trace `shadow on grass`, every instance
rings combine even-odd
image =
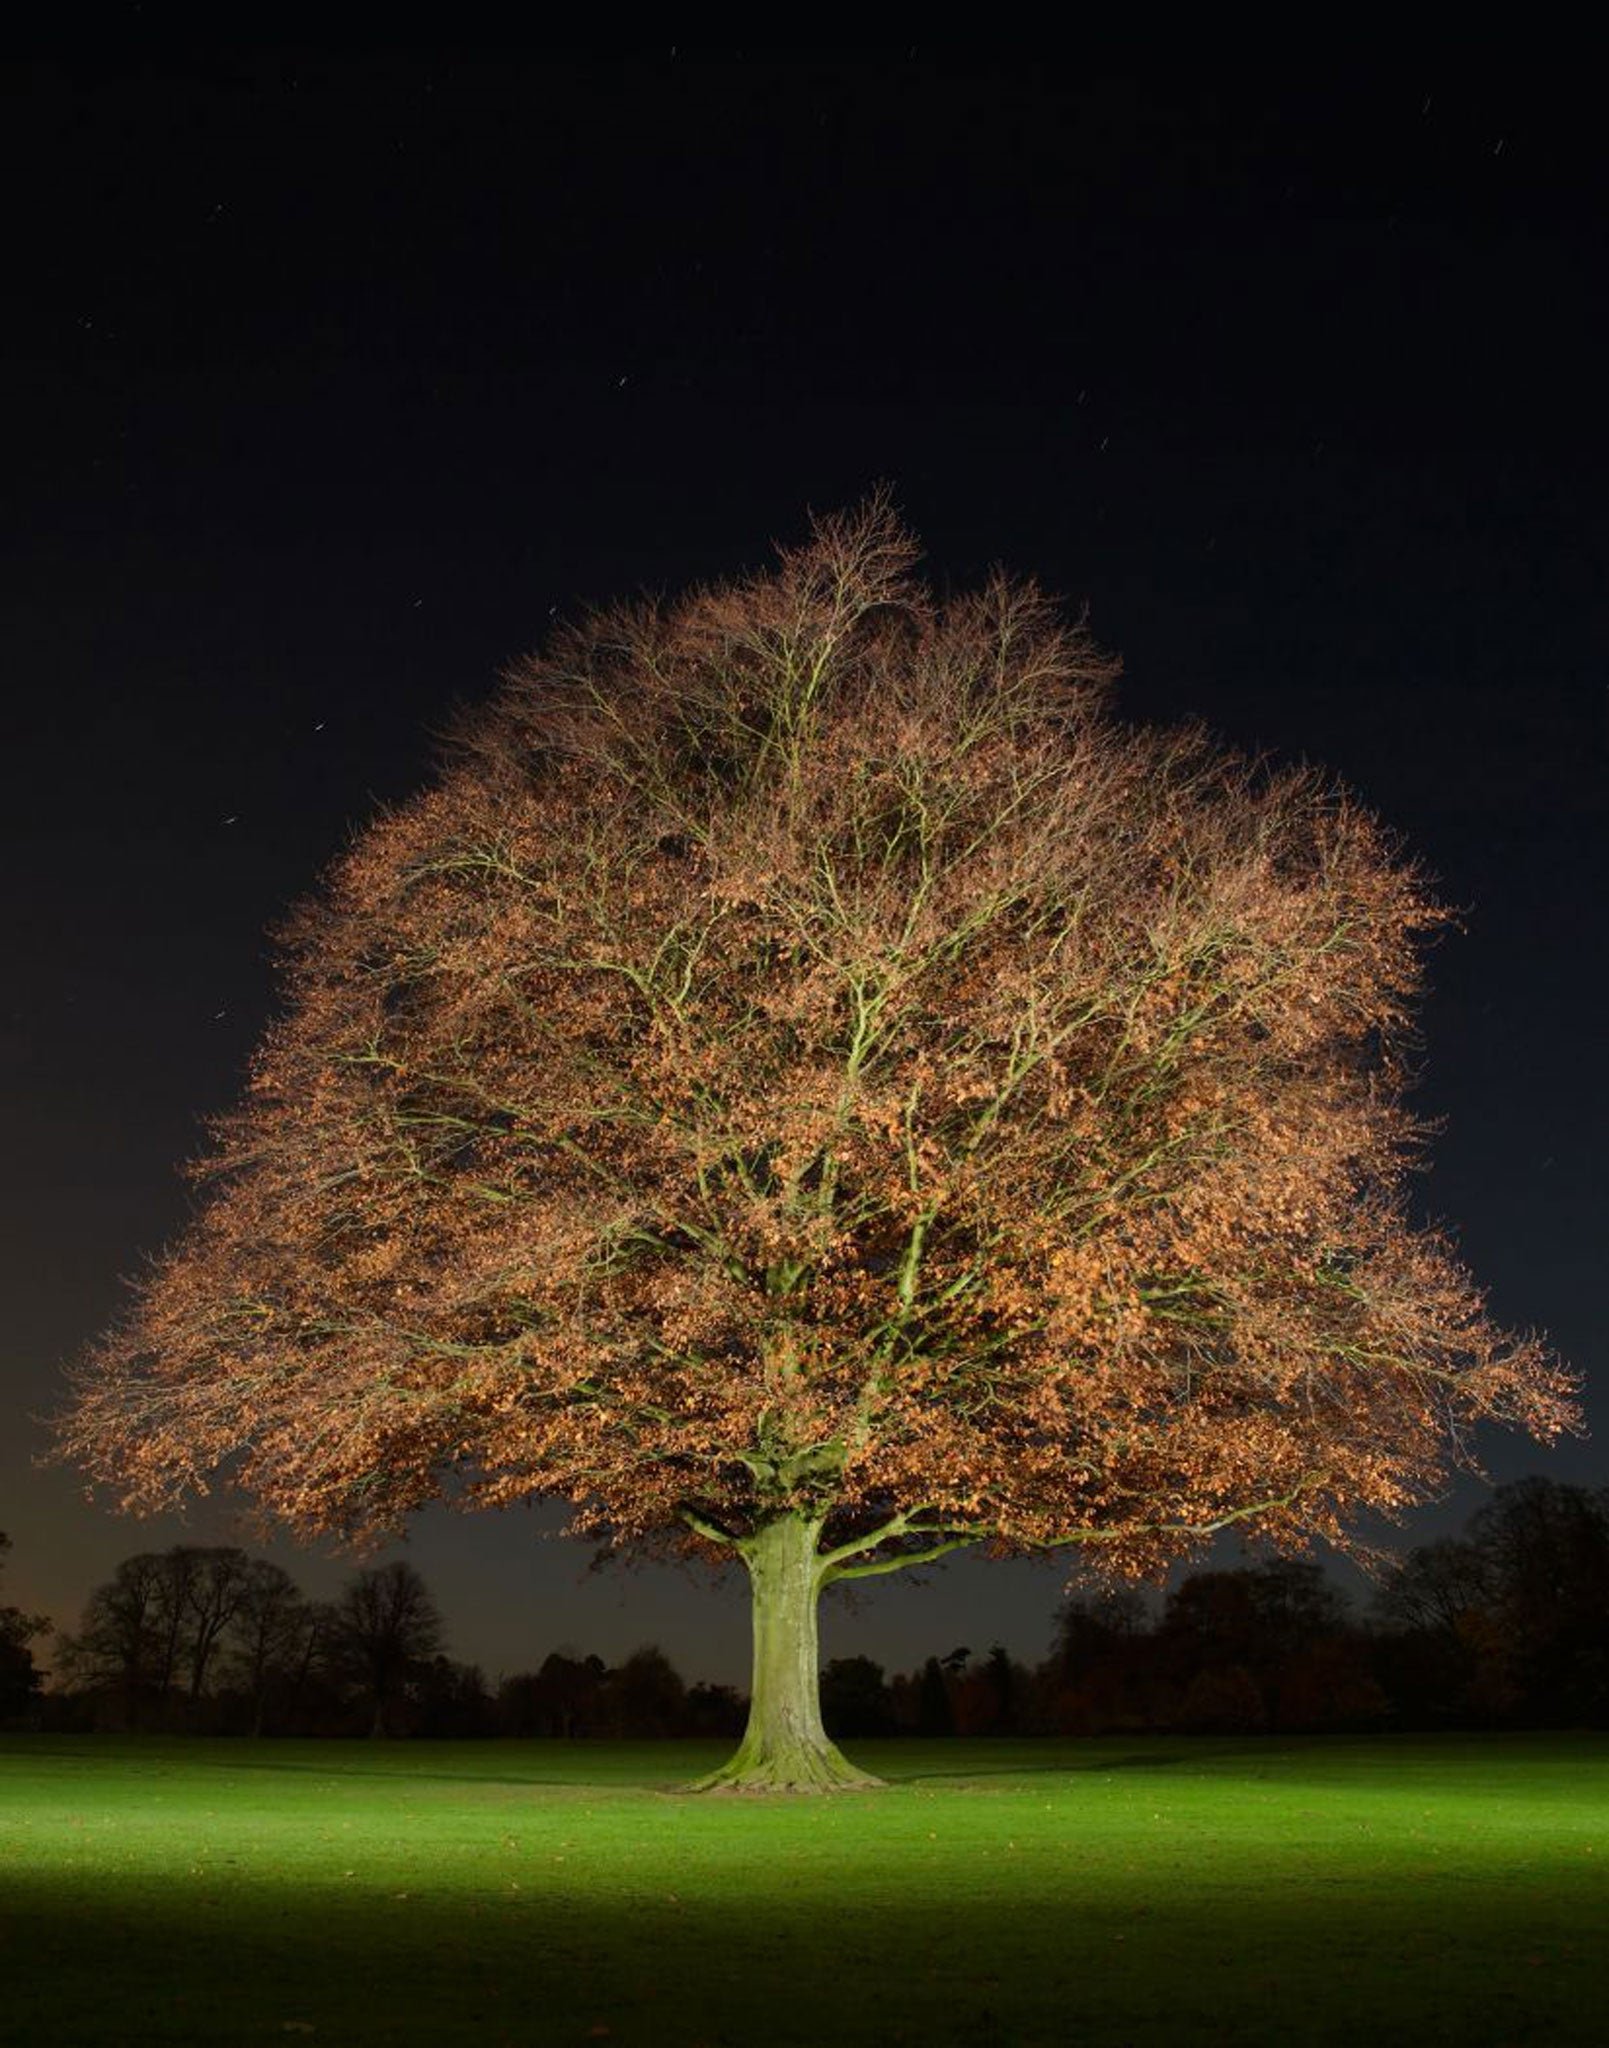
[[[902,1787],[966,1789],[1008,1783],[1167,1771],[1218,1781],[1373,1785],[1422,1777],[1428,1794],[1466,1774],[1484,1796],[1532,1801],[1543,1788],[1539,1772],[1554,1775],[1556,1794],[1580,1770],[1599,1771],[1609,1758],[1603,1734],[1553,1735],[1331,1738],[1285,1737],[918,1739],[899,1737],[845,1742],[847,1753],[896,1792]],[[463,1786],[504,1793],[688,1795],[688,1787],[731,1755],[731,1742],[564,1740],[378,1743],[327,1740],[93,1736],[0,1738],[0,1765],[86,1778],[118,1770],[150,1783],[168,1773],[388,1785],[404,1790]]]
[[[32,1774],[44,1771],[75,1775],[119,1770],[154,1779],[166,1773],[207,1774],[236,1780],[261,1776],[386,1783],[403,1789],[440,1785],[484,1787],[487,1791],[560,1790],[578,1793],[672,1791],[715,1768],[736,1747],[733,1742],[565,1740],[370,1743],[363,1740],[273,1738],[263,1741],[226,1737],[90,1736],[0,1739],[0,1763],[19,1763]],[[455,1768],[468,1755],[485,1768]]]
[[[207,1763],[233,1774],[269,1773],[351,1780],[378,1780],[411,1786],[472,1784],[489,1790],[558,1789],[589,1795],[613,1791],[682,1794],[731,1754],[732,1744],[581,1743],[531,1745],[547,1752],[547,1768],[475,1771],[421,1768],[420,1744],[393,1751],[372,1763],[325,1756],[310,1760],[254,1750],[224,1749],[214,1756],[198,1755],[194,1745],[183,1754],[187,1769]],[[1050,1758],[1043,1748],[1029,1760],[1016,1746],[990,1754],[989,1745],[973,1742],[943,1767],[931,1768],[949,1744],[870,1741],[846,1744],[853,1756],[891,1788],[917,1784],[964,1786],[974,1781],[1166,1768],[1208,1762],[1205,1752],[1138,1750],[1133,1753],[1072,1756],[1060,1747]],[[911,1768],[913,1755],[923,1767]]]
[[[964,1767],[956,1764],[947,1770],[915,1770],[893,1766],[886,1767],[889,1784],[932,1782],[958,1784],[991,1777],[1028,1778],[1045,1775],[1061,1778],[1082,1773],[1101,1774],[1116,1771],[1157,1769],[1190,1764],[1199,1766],[1204,1760],[1201,1755],[1148,1751],[1122,1755],[1108,1754],[1070,1761],[1063,1755],[1056,1762],[975,1761],[969,1756]],[[873,1744],[850,1745],[873,1771],[883,1771]]]
[[[1521,1884],[1325,1882],[1217,1887],[1211,1898],[1165,1897],[1141,1879],[1046,1894],[1031,1870],[983,1872],[933,1865],[877,1886],[862,1877],[836,1891],[755,1869],[728,1869],[715,1895],[678,1896],[670,1861],[604,1888],[565,1890],[533,1869],[521,1888],[488,1868],[484,1892],[388,1893],[353,1882],[119,1880],[106,1874],[0,1884],[0,2040],[19,2043],[288,2042],[646,2043],[658,2048],[771,2043],[985,2044],[1354,2043],[1360,2039],[1553,2044],[1601,2042],[1602,1884],[1562,1865]]]
[[[406,1769],[369,1768],[341,1761],[337,1764],[251,1757],[222,1760],[219,1766],[233,1776],[263,1773],[339,1780],[343,1784],[353,1780],[381,1781],[401,1787],[441,1785],[473,1785],[489,1790],[560,1789],[591,1794],[611,1790],[636,1792],[675,1788],[668,1783],[663,1787],[636,1764],[630,1771],[614,1775],[601,1770],[593,1777],[574,1767],[546,1772],[420,1770],[412,1756]],[[712,1763],[719,1760],[712,1751]]]

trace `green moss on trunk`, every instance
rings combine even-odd
[[[764,1526],[742,1548],[751,1579],[753,1610],[753,1675],[749,1719],[741,1745],[726,1765],[697,1783],[695,1790],[754,1792],[827,1792],[871,1789],[882,1782],[853,1767],[826,1734],[820,1715],[817,1610],[823,1575],[817,1548],[820,1522],[791,1515]]]

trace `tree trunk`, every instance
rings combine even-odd
[[[753,1675],[748,1724],[739,1749],[725,1765],[690,1789],[750,1792],[821,1792],[870,1789],[882,1782],[854,1768],[826,1735],[820,1715],[817,1619],[822,1570],[816,1546],[821,1523],[795,1515],[765,1525],[742,1548],[751,1579],[753,1624]]]

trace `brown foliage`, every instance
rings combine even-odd
[[[457,738],[436,786],[366,829],[288,933],[288,1008],[258,1055],[248,1100],[217,1127],[203,1211],[79,1374],[63,1447],[132,1506],[164,1506],[221,1472],[291,1523],[361,1533],[443,1495],[467,1506],[558,1493],[592,1534],[707,1549],[794,1507],[828,1517],[822,1547],[847,1577],[983,1538],[1006,1550],[1093,1541],[1120,1570],[1149,1570],[1232,1518],[1290,1542],[1421,1496],[1483,1418],[1550,1435],[1569,1422],[1568,1379],[1537,1343],[1497,1333],[1446,1243],[1406,1221],[1400,1186],[1422,1136],[1399,1099],[1421,938],[1445,917],[1369,815],[1319,775],[1245,763],[1194,731],[1131,731],[1105,709],[1115,665],[1032,589],[996,576],[981,593],[940,602],[912,576],[912,542],[878,503],[818,525],[769,575],[593,618],[520,667]]]

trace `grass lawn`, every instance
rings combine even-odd
[[[407,2042],[687,2044],[1191,2043],[1594,2042],[1609,2040],[1609,1739],[1585,1737],[1357,1741],[1145,1740],[1068,1743],[941,1742],[852,1745],[855,1757],[894,1781],[888,1792],[823,1800],[687,1798],[673,1787],[719,1759],[713,1746],[248,1742],[0,1738],[0,2039],[9,2042]]]

